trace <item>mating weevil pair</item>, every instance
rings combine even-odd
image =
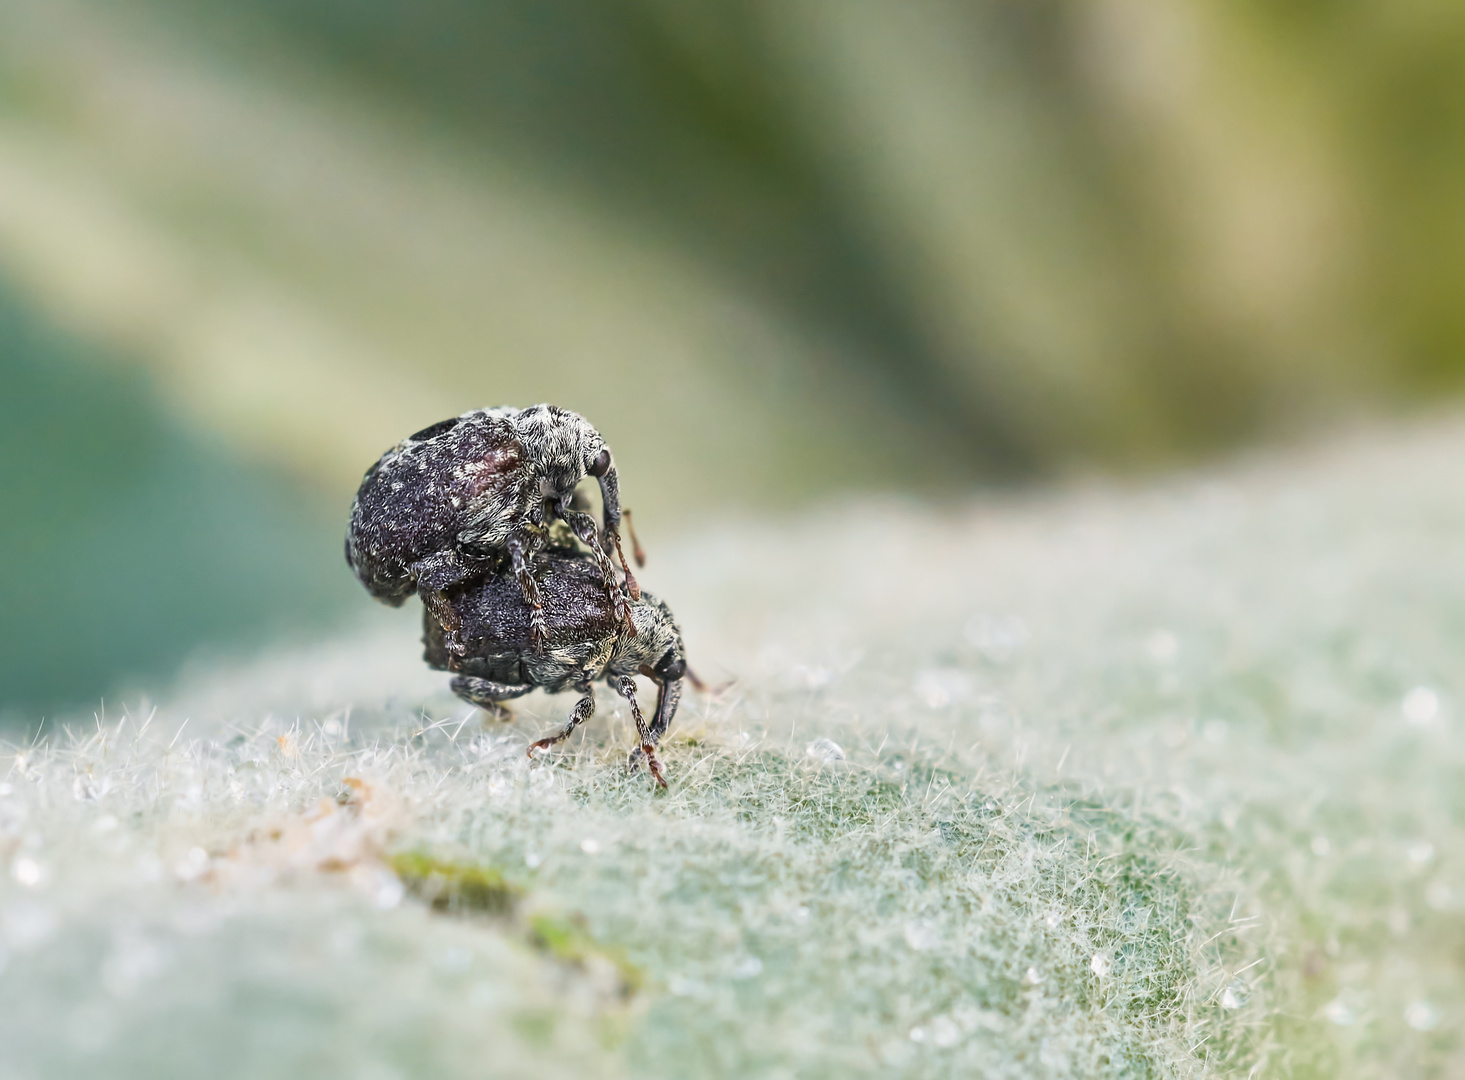
[[[456,695],[506,720],[509,711],[500,703],[537,689],[579,691],[581,696],[563,730],[530,746],[530,754],[568,737],[595,710],[591,684],[602,678],[629,700],[641,745],[630,757],[635,768],[643,755],[658,784],[666,785],[655,748],[676,711],[686,666],[681,635],[667,606],[639,589],[621,550],[619,484],[611,451],[597,431],[578,414],[547,404],[522,410],[506,407],[475,410],[425,428],[392,448],[366,473],[352,507],[345,548],[347,563],[374,598],[397,607],[415,592],[424,600],[425,658],[431,667],[457,673],[451,685]],[[602,528],[574,502],[576,485],[588,476],[598,480],[602,497]],[[635,699],[635,674],[646,675],[659,685],[657,709],[648,726]],[[587,549],[546,546],[556,519],[563,521]],[[625,581],[618,579],[609,551],[618,555]]]
[[[475,410],[422,429],[385,453],[365,475],[353,504],[346,541],[346,560],[373,597],[397,607],[415,591],[449,632],[448,648],[454,651],[455,612],[444,602],[447,591],[495,571],[506,556],[533,612],[530,632],[539,647],[547,637],[538,587],[530,565],[555,517],[564,520],[589,549],[623,620],[638,589],[620,550],[619,483],[611,452],[598,432],[578,414],[547,404],[522,410],[506,407]],[[602,493],[604,537],[618,553],[626,573],[624,597],[614,584],[615,571],[591,516],[571,506],[577,484],[588,475],[597,478]]]

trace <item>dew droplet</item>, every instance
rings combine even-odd
[[[379,875],[376,887],[372,899],[377,907],[386,910],[397,907],[405,896],[405,888],[402,882],[394,875],[384,872]]]
[[[1337,1026],[1350,1026],[1354,1023],[1355,1017],[1351,1008],[1339,998],[1335,998],[1324,1007],[1322,1012],[1325,1019]]]
[[[183,859],[176,863],[174,869],[176,874],[182,881],[191,881],[197,879],[207,872],[211,864],[210,858],[205,850],[199,847],[194,847],[189,850]]]
[[[353,884],[368,896],[376,907],[387,911],[397,907],[405,897],[405,886],[396,875],[384,867],[360,864],[351,870],[350,878]]]
[[[941,944],[941,934],[935,924],[928,920],[917,920],[906,925],[903,934],[905,941],[910,948],[918,952],[935,951]]]
[[[1401,711],[1406,721],[1415,726],[1426,726],[1437,717],[1440,707],[1439,694],[1428,686],[1417,686],[1408,691],[1401,702]]]
[[[915,682],[914,691],[918,699],[931,709],[940,708],[969,698],[973,692],[972,680],[962,671],[951,669],[932,669],[920,673]]]
[[[1428,1001],[1418,1000],[1409,1004],[1404,1011],[1404,1018],[1407,1025],[1416,1031],[1425,1032],[1433,1030],[1438,1024],[1439,1019],[1438,1012]]]
[[[1409,846],[1407,850],[1407,856],[1410,862],[1420,865],[1427,863],[1434,857],[1434,845],[1427,841],[1420,841]]]
[[[962,1035],[961,1029],[951,1017],[943,1015],[936,1018],[931,1022],[929,1030],[932,1043],[939,1048],[948,1049],[955,1046],[961,1041]]]
[[[846,759],[846,755],[843,749],[831,739],[821,737],[812,741],[806,748],[806,756],[815,759],[824,764],[829,764]]]
[[[827,686],[833,681],[834,673],[825,667],[819,666],[797,665],[793,669],[794,674],[800,677],[806,687],[812,690],[821,689]]]
[[[1234,1010],[1242,1008],[1248,1001],[1250,997],[1250,992],[1246,983],[1239,978],[1232,980],[1223,991],[1219,1001],[1224,1010]]]
[[[44,883],[46,876],[45,868],[36,860],[28,856],[19,856],[12,863],[12,875],[18,883],[27,888],[38,888]]]
[[[581,841],[579,846],[581,851],[585,854],[590,855],[595,855],[599,853],[601,849],[599,842],[592,838],[586,838]]]

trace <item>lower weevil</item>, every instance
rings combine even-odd
[[[447,593],[444,600],[457,624],[458,651],[448,649],[442,623],[430,607],[424,610],[424,658],[432,668],[456,673],[450,687],[457,696],[505,720],[510,714],[502,703],[541,688],[553,694],[571,688],[581,695],[561,731],[530,744],[529,755],[562,741],[594,713],[593,681],[604,680],[629,702],[641,743],[629,760],[635,769],[643,755],[657,783],[667,786],[654,749],[672,721],[680,699],[686,666],[682,637],[668,606],[644,591],[629,606],[629,628],[616,611],[592,556],[556,551],[541,556],[536,567],[546,640],[542,652],[537,648],[533,614],[512,571],[504,571]],[[634,675],[650,677],[659,686],[656,710],[648,725],[636,700]]]

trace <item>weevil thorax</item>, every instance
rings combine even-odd
[[[585,476],[588,463],[594,460],[605,444],[597,430],[577,413],[548,404],[541,404],[523,410],[517,415],[515,423],[528,465],[535,471],[540,496],[549,501],[571,497],[576,486]]]
[[[658,677],[680,678],[685,668],[685,656],[682,635],[673,615],[665,603],[643,590],[640,600],[631,604],[631,618],[636,630],[636,634],[622,633],[618,638],[607,669],[616,674],[635,674],[644,668],[656,673]]]

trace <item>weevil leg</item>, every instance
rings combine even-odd
[[[626,562],[620,543],[619,528],[622,517],[619,492],[618,473],[613,462],[605,474],[598,479],[602,497],[604,546],[614,549],[617,553],[626,576],[628,589],[633,599],[639,599],[639,587]],[[644,557],[638,554],[638,565],[644,565]]]
[[[617,617],[625,626],[629,634],[635,635],[636,631],[631,618],[630,607],[626,597],[628,593],[632,599],[640,599],[639,586],[628,572],[624,590],[616,584],[615,565],[606,553],[602,545],[593,519],[587,514],[573,510],[563,499],[555,507],[556,512],[570,527],[578,538],[588,547],[605,584]]]
[[[419,591],[426,613],[442,630],[442,645],[448,654],[459,656],[466,654],[466,646],[460,637],[461,620],[443,591],[422,589],[419,585]]]
[[[526,695],[534,688],[529,685],[510,685],[474,676],[458,676],[449,683],[453,693],[462,699],[483,709],[502,722],[512,719],[512,712],[501,702]]]
[[[511,535],[506,544],[514,572],[524,599],[530,608],[530,639],[536,653],[542,654],[547,643],[548,635],[540,589],[532,571],[531,559],[538,545],[538,535],[528,530],[521,530]]]
[[[723,692],[734,685],[735,680],[728,680],[713,687],[698,676],[688,667],[685,672],[686,678],[698,692],[714,694]]]
[[[460,638],[461,621],[446,594],[455,587],[485,572],[485,565],[463,557],[457,550],[449,549],[430,556],[414,564],[412,570],[417,583],[417,589],[427,610],[443,629],[443,645],[450,654],[462,656],[467,648]]]
[[[429,666],[438,670],[448,670],[449,657],[444,637],[445,632],[439,620],[435,618],[431,610],[424,603],[423,614],[423,631],[422,640],[424,647],[423,659]]]
[[[658,683],[658,694],[656,712],[649,729],[650,740],[655,746],[665,734],[677,710],[682,692],[682,680],[671,680]]]
[[[682,680],[673,680],[668,682],[658,681],[658,694],[656,712],[648,731],[650,745],[655,746],[665,734],[676,712],[682,691]],[[651,756],[644,753],[645,747],[639,747],[632,753],[628,764],[633,770],[639,767],[641,756],[648,756],[648,760],[653,761],[652,770],[664,787],[665,783],[660,773],[660,763]]]
[[[578,688],[582,695],[575,705],[565,726],[554,735],[538,740],[530,745],[527,752],[530,757],[538,750],[546,749],[568,738],[577,727],[593,715],[595,708],[593,693],[587,684]]]
[[[661,764],[656,756],[654,742],[640,709],[636,696],[636,687],[634,679],[629,676],[620,676],[613,682],[617,689],[628,700],[637,729],[640,745],[637,750],[633,751],[628,761],[628,766],[633,770],[639,767],[639,755],[644,755],[650,770],[657,783],[663,788],[667,787]]]
[[[432,668],[445,671],[453,669],[458,657],[450,651],[446,631],[430,607],[424,601],[423,618],[423,640],[424,648],[423,659]]]
[[[624,508],[622,512],[633,547],[633,555],[638,567],[644,568],[646,561],[646,556],[635,531],[632,519],[632,512],[630,508]],[[617,547],[619,550],[619,535],[616,536]],[[621,557],[624,564],[623,553]]]
[[[612,545],[618,557],[626,579],[627,589],[633,599],[639,600],[641,595],[640,587],[628,565],[621,544],[621,539],[617,531],[611,530],[607,534]],[[638,559],[638,565],[644,565],[644,559]]]

